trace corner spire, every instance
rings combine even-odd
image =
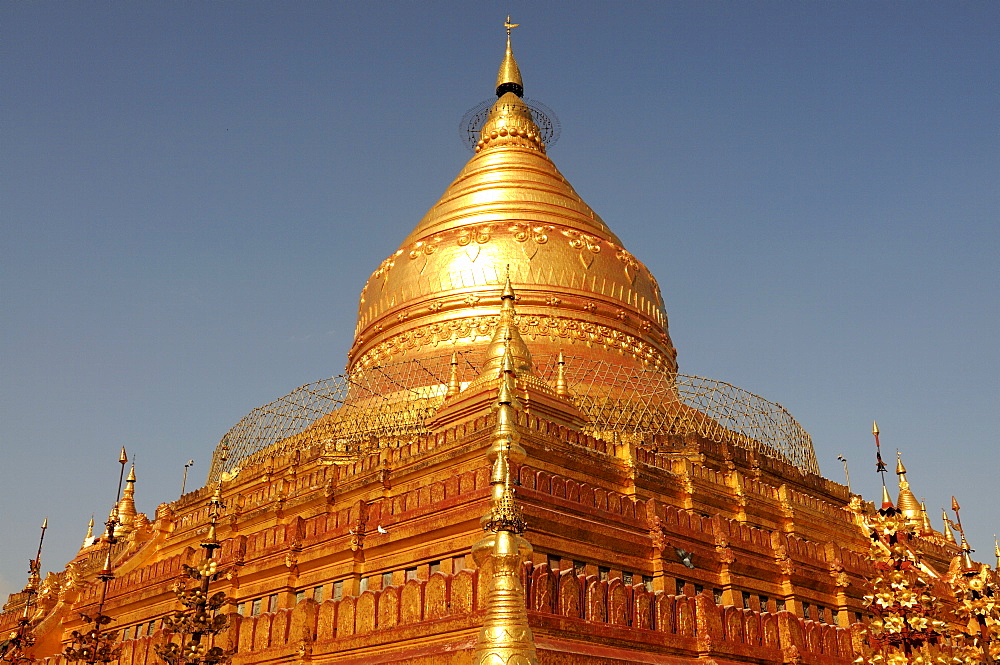
[[[137,513],[134,499],[136,478],[135,471],[135,465],[133,462],[125,482],[125,487],[118,505],[118,523],[113,534],[117,537],[121,537],[129,533],[134,530],[134,524]]]
[[[85,548],[93,544],[94,540],[93,529],[95,523],[93,515],[91,515],[88,525],[87,532],[82,545]]]
[[[901,458],[901,453],[897,450],[897,460],[896,473],[898,477],[899,489],[899,493],[897,501],[897,507],[911,523],[918,524],[921,519],[921,513],[920,504],[910,489],[910,485],[906,478],[906,470]]]
[[[458,374],[458,353],[453,351],[450,362],[450,370],[449,379],[446,390],[446,397],[451,397],[461,392],[461,383]]]
[[[478,637],[473,659],[474,665],[490,665],[497,662],[538,665],[533,635],[528,622],[526,598],[520,576],[523,563],[533,551],[530,543],[521,536],[526,527],[521,508],[516,502],[511,477],[510,460],[524,460],[525,450],[516,442],[516,429],[503,426],[503,422],[512,423],[518,403],[511,389],[515,376],[512,368],[504,371],[498,391],[496,406],[498,413],[497,424],[488,456],[493,462],[491,475],[492,497],[490,508],[483,517],[482,523],[487,535],[473,546],[473,557],[489,579],[486,597],[487,610]],[[509,349],[504,356],[508,360],[505,365],[510,366]]]
[[[945,509],[942,509],[943,529],[943,534],[945,539],[949,542],[953,544],[958,544],[951,529],[950,522]]]
[[[509,14],[505,22],[507,38],[505,54],[498,72],[496,86],[496,94],[498,98],[510,91],[519,97],[523,97],[523,84],[518,65],[512,53],[511,40],[511,29],[520,25],[511,23]]]

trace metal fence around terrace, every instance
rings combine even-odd
[[[586,432],[604,440],[624,435],[675,434],[696,433],[714,441],[724,441],[783,459],[808,472],[820,473],[810,436],[783,407],[730,384],[706,378],[617,365],[597,360],[566,356],[565,375],[573,400],[587,417]],[[426,433],[425,422],[443,402],[451,367],[450,354],[375,367],[307,384],[276,400],[251,411],[225,434],[215,452],[209,479],[269,454],[290,448],[334,441],[343,450],[362,450],[367,446],[386,444],[387,440]],[[458,354],[458,375],[463,384],[479,375],[479,354]],[[535,356],[535,371],[554,385],[557,368],[556,356]],[[222,461],[220,451],[225,445],[228,459]]]

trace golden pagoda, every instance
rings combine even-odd
[[[492,102],[465,167],[399,246],[372,274],[361,293],[355,338],[343,376],[314,382],[250,413],[221,438],[206,485],[158,508],[150,520],[134,511],[135,474],[130,472],[114,538],[87,540],[74,560],[42,583],[32,607],[33,658],[57,665],[86,613],[100,606],[120,647],[120,664],[151,665],[164,653],[180,653],[178,597],[195,577],[205,594],[224,593],[217,633],[206,630],[186,662],[274,663],[532,664],[617,663],[850,663],[859,657],[866,585],[873,572],[863,511],[873,510],[844,486],[821,476],[809,436],[783,408],[724,382],[679,374],[662,295],[654,277],[575,191],[550,159],[537,112],[527,102],[507,19],[506,45]],[[946,570],[960,548],[934,534],[912,538],[930,569]],[[27,601],[14,593],[0,618],[0,630],[15,626]],[[927,515],[909,492],[904,503],[921,526]]]

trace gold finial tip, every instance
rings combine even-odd
[[[123,446],[120,453],[119,462],[123,465],[127,463],[128,461],[127,453],[126,452],[126,448]]]
[[[872,433],[877,436],[880,432],[876,421],[873,421]]]
[[[905,467],[901,459],[901,452],[897,449],[897,456],[896,475],[905,475],[906,471]]]
[[[503,288],[501,296],[501,300],[507,299],[514,300],[516,299],[516,295],[514,290],[512,284],[510,277],[510,269],[508,264],[507,268],[504,288]]]
[[[511,23],[511,17],[508,13],[505,23],[506,33],[509,39],[511,33],[511,29],[519,26],[519,24],[515,24]]]
[[[518,65],[512,54],[511,41],[510,37],[511,29],[519,26],[510,22],[509,15],[505,24],[507,36],[506,49],[504,58],[499,69],[496,84],[496,92],[498,98],[508,92],[512,92],[518,97],[523,97],[523,84]]]

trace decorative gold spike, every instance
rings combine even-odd
[[[507,264],[506,271],[506,276],[505,285],[501,295],[501,299],[516,300],[516,295],[512,286],[510,275],[510,268]]]
[[[137,513],[134,499],[136,478],[135,471],[135,466],[133,462],[127,477],[122,495],[118,505],[117,524],[114,531],[115,537],[122,537],[131,533],[134,529],[134,524]]]
[[[95,523],[92,515],[88,523],[87,533],[83,541],[82,547],[87,547],[93,543],[93,528]]]
[[[458,394],[461,390],[461,385],[458,376],[458,357],[457,352],[453,352],[450,363],[450,372],[448,384],[447,383],[446,397],[451,397]]]
[[[964,531],[960,531],[961,535],[961,541],[960,546],[962,550],[961,559],[961,568],[964,574],[973,574],[978,572],[979,568],[971,558],[971,548],[965,537]]]
[[[121,450],[120,456],[118,462],[124,466],[128,461],[128,457],[124,445]]]
[[[893,503],[890,497],[886,486],[884,484],[882,487],[882,508],[884,509],[889,507],[893,507]]]
[[[925,500],[921,500],[920,504],[921,520],[921,532],[924,534],[930,534],[934,532],[933,528],[930,522],[926,507],[926,503]]]
[[[568,397],[570,393],[569,392],[565,375],[565,358],[562,350],[559,351],[557,366],[558,368],[555,390],[557,394],[564,397]]]
[[[484,376],[496,377],[498,372],[505,371],[503,367],[505,354],[510,353],[515,372],[519,376],[524,373],[534,374],[532,357],[521,335],[515,320],[516,314],[515,304],[516,297],[508,276],[501,295],[501,308],[499,321],[486,351],[482,372]]]
[[[496,84],[496,89],[497,97],[500,97],[507,92],[512,92],[519,97],[523,96],[523,84],[518,65],[513,55],[512,51],[510,34],[512,28],[518,27],[518,24],[511,24],[509,15],[505,24],[507,34],[506,51],[498,72]]]
[[[878,436],[880,433],[878,426],[876,421],[873,421],[873,426],[872,431],[873,435]]]
[[[537,665],[537,658],[533,635],[528,622],[525,593],[520,578],[523,563],[532,551],[530,543],[521,536],[526,527],[522,512],[514,496],[509,458],[515,444],[511,437],[500,431],[500,420],[491,453],[495,455],[491,475],[493,489],[491,507],[483,517],[482,524],[488,534],[473,546],[473,557],[488,580],[486,597],[487,611],[478,637],[473,659],[474,665],[491,665],[498,662],[525,665]],[[505,382],[501,382],[497,405],[500,414],[514,410],[509,397],[504,395]]]
[[[903,514],[910,524],[915,526],[920,524],[921,518],[921,510],[920,505],[910,488],[910,485],[906,478],[906,470],[901,458],[901,454],[897,449],[897,459],[896,474],[898,475],[899,493],[896,506]]]
[[[1000,541],[997,540],[996,534],[994,534],[995,542],[995,547],[996,565],[995,570],[1000,572]]]
[[[956,540],[950,526],[950,521],[948,517],[945,509],[942,509],[942,517],[944,526],[943,533],[944,536],[947,541],[954,544],[958,544]]]

